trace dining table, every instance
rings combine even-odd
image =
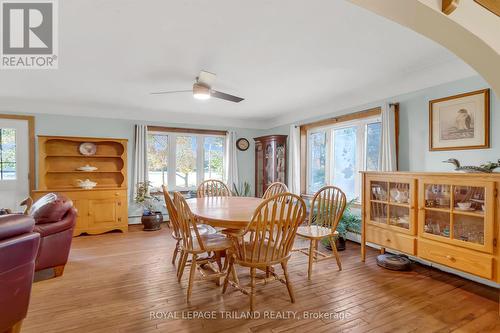
[[[256,209],[264,200],[260,198],[248,197],[203,197],[201,198],[191,198],[186,200],[193,215],[199,220],[214,227],[226,229],[241,230],[246,228],[251,221],[253,215]]]

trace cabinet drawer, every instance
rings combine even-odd
[[[491,279],[493,274],[493,256],[488,255],[469,250],[457,248],[457,247],[425,240],[418,240],[418,256],[425,259],[466,272],[489,279]]]
[[[415,254],[415,237],[410,236],[402,234],[392,231],[382,229],[377,227],[367,226],[366,231],[366,240],[373,243],[389,248],[393,249],[409,254]]]

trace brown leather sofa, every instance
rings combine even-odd
[[[33,217],[17,214],[6,215],[0,216],[0,332],[14,332],[19,331],[22,321],[26,316],[28,308],[35,266],[35,260],[39,246],[40,234],[33,232],[34,224]]]
[[[76,210],[73,206],[72,201],[61,195],[50,193],[37,200],[30,209],[30,214],[35,220],[35,226],[34,231],[39,233],[41,237],[40,246],[36,260],[36,265],[35,270],[38,271],[50,268],[54,268],[55,277],[62,275],[67,261],[71,245],[77,214]]]

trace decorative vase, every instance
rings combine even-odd
[[[143,230],[146,231],[153,231],[160,230],[161,228],[161,224],[163,221],[163,216],[161,212],[151,212],[151,214],[149,215],[142,215],[141,222],[143,225]]]

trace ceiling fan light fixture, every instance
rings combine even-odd
[[[206,86],[196,83],[193,86],[193,96],[195,99],[202,100],[206,100],[210,98],[211,97],[210,92],[210,88]]]

